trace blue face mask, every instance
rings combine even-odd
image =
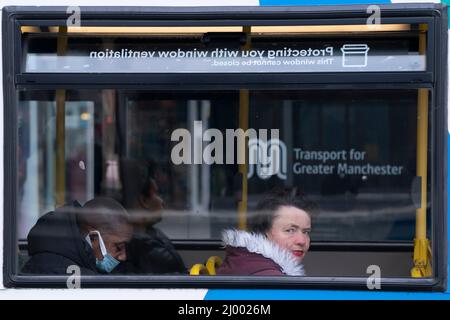
[[[120,261],[116,260],[115,258],[108,254],[105,254],[103,260],[101,261],[100,262],[97,258],[96,261],[96,267],[101,271],[108,273],[112,272],[113,269],[119,265]]]
[[[113,257],[107,252],[106,247],[102,238],[100,232],[95,230],[96,231],[91,231],[85,238],[88,243],[91,247],[92,249],[92,243],[90,238],[90,234],[95,233],[98,235],[99,243],[102,255],[103,255],[103,260],[98,260],[96,257],[96,267],[101,271],[108,273],[112,272],[114,268],[116,268],[120,263],[120,261],[119,261]]]

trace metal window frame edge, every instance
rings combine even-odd
[[[15,150],[17,139],[15,119],[17,107],[14,79],[19,67],[15,58],[21,52],[17,45],[17,30],[16,19],[21,16],[47,13],[51,16],[65,14],[65,7],[14,7],[3,7],[3,56],[4,116],[4,183],[4,226],[15,226],[16,201],[12,198],[16,196],[16,184],[15,177],[17,156]],[[252,287],[275,288],[317,289],[322,288],[349,289],[364,289],[366,285],[365,279],[355,278],[332,277],[288,279],[267,277],[263,279],[251,277],[206,277],[174,276],[168,280],[161,276],[141,277],[131,276],[105,276],[87,279],[86,285],[97,287],[160,287],[235,287],[241,288],[246,284]],[[437,170],[447,173],[447,150],[446,137],[441,137],[446,130],[445,115],[447,98],[445,94],[447,68],[445,63],[447,59],[446,34],[443,29],[444,22],[446,28],[447,14],[443,5],[429,4],[400,4],[398,5],[380,5],[382,9],[394,16],[406,16],[412,16],[417,13],[426,13],[435,18],[439,32],[435,32],[435,42],[441,50],[436,50],[435,76],[440,80],[435,83],[436,104],[442,105],[440,114],[437,114],[433,133],[436,137],[436,146],[441,152],[432,161]],[[447,251],[448,247],[446,243],[447,193],[433,192],[433,204],[438,205],[445,214],[441,217],[434,217],[434,227],[437,232],[433,234],[433,241],[438,244],[433,249],[438,263],[433,267],[437,277],[430,279],[402,279],[392,278],[382,281],[388,290],[444,291],[447,287]],[[160,18],[162,11],[180,18],[191,15],[212,19],[217,18],[213,13],[220,15],[231,14],[243,19],[248,15],[261,17],[269,12],[290,17],[305,14],[310,18],[322,12],[316,7],[258,7],[220,8],[219,12],[214,8],[153,8],[148,12],[148,7],[140,8],[112,8],[99,15],[108,16],[138,14],[143,16],[157,13]],[[14,272],[16,265],[13,255],[16,244],[16,231],[12,228],[4,228],[4,260],[3,277],[5,287],[53,287],[65,284],[66,277],[47,277],[17,276]],[[327,15],[340,14],[355,15],[360,18],[366,6],[327,6]],[[445,173],[441,179],[434,179],[434,190],[447,191],[447,177]],[[83,12],[95,19],[100,7],[83,7]],[[438,193],[446,195],[440,197]]]

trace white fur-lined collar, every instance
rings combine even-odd
[[[297,262],[289,251],[282,248],[272,241],[268,240],[264,235],[233,229],[234,230],[225,230],[222,234],[222,240],[225,246],[238,247],[246,248],[250,252],[259,254],[273,261],[280,266],[283,273],[294,276],[304,276],[304,269],[302,264]]]

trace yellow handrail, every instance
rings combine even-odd
[[[426,220],[427,218],[427,178],[428,134],[428,89],[418,89],[417,122],[417,165],[416,163],[417,176],[420,177],[421,187],[420,208],[416,208],[416,233],[414,241],[414,249],[413,260],[414,266],[411,271],[411,276],[416,278],[423,277],[430,277],[432,274],[432,257],[430,243],[426,236],[427,226]],[[427,25],[421,25],[420,30],[424,32],[419,35],[419,54],[425,54],[426,50],[426,35]]]
[[[427,160],[428,138],[428,89],[419,89],[418,96],[418,108],[417,153],[417,176],[420,177],[421,187],[421,192],[420,203],[421,207],[416,209],[416,233],[414,241],[414,253],[413,258],[414,266],[411,271],[411,276],[416,278],[423,277],[428,277],[432,275],[430,242],[427,238],[426,232],[427,228]]]
[[[56,140],[55,183],[55,203],[56,207],[64,206],[65,200],[65,107],[66,93],[64,89],[56,90]],[[57,41],[57,55],[62,56],[66,54],[67,48],[67,27],[59,27],[59,33]]]
[[[209,275],[208,269],[202,264],[194,264],[190,270],[190,275]]]
[[[244,139],[244,145],[237,146],[239,148],[243,148],[245,156],[244,164],[239,164],[238,170],[242,177],[242,191],[241,200],[238,204],[238,228],[244,231],[247,227],[247,223],[248,183],[247,173],[248,175],[248,147],[246,139]],[[239,126],[244,132],[248,130],[249,114],[249,91],[244,89],[240,90],[239,109]],[[250,36],[251,32],[251,26],[244,26],[243,29],[247,36],[247,41],[243,48],[245,50],[249,50],[251,46],[251,40]]]
[[[222,264],[222,260],[220,257],[216,256],[212,256],[207,260],[206,267],[210,275],[216,275],[216,268],[220,266]]]

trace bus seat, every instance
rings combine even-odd
[[[208,269],[202,264],[194,264],[190,270],[190,275],[194,275],[192,276],[199,275],[209,275]]]
[[[206,268],[208,271],[210,275],[216,275],[216,268],[220,266],[222,264],[222,260],[220,257],[216,256],[212,256],[207,260],[206,264]]]

